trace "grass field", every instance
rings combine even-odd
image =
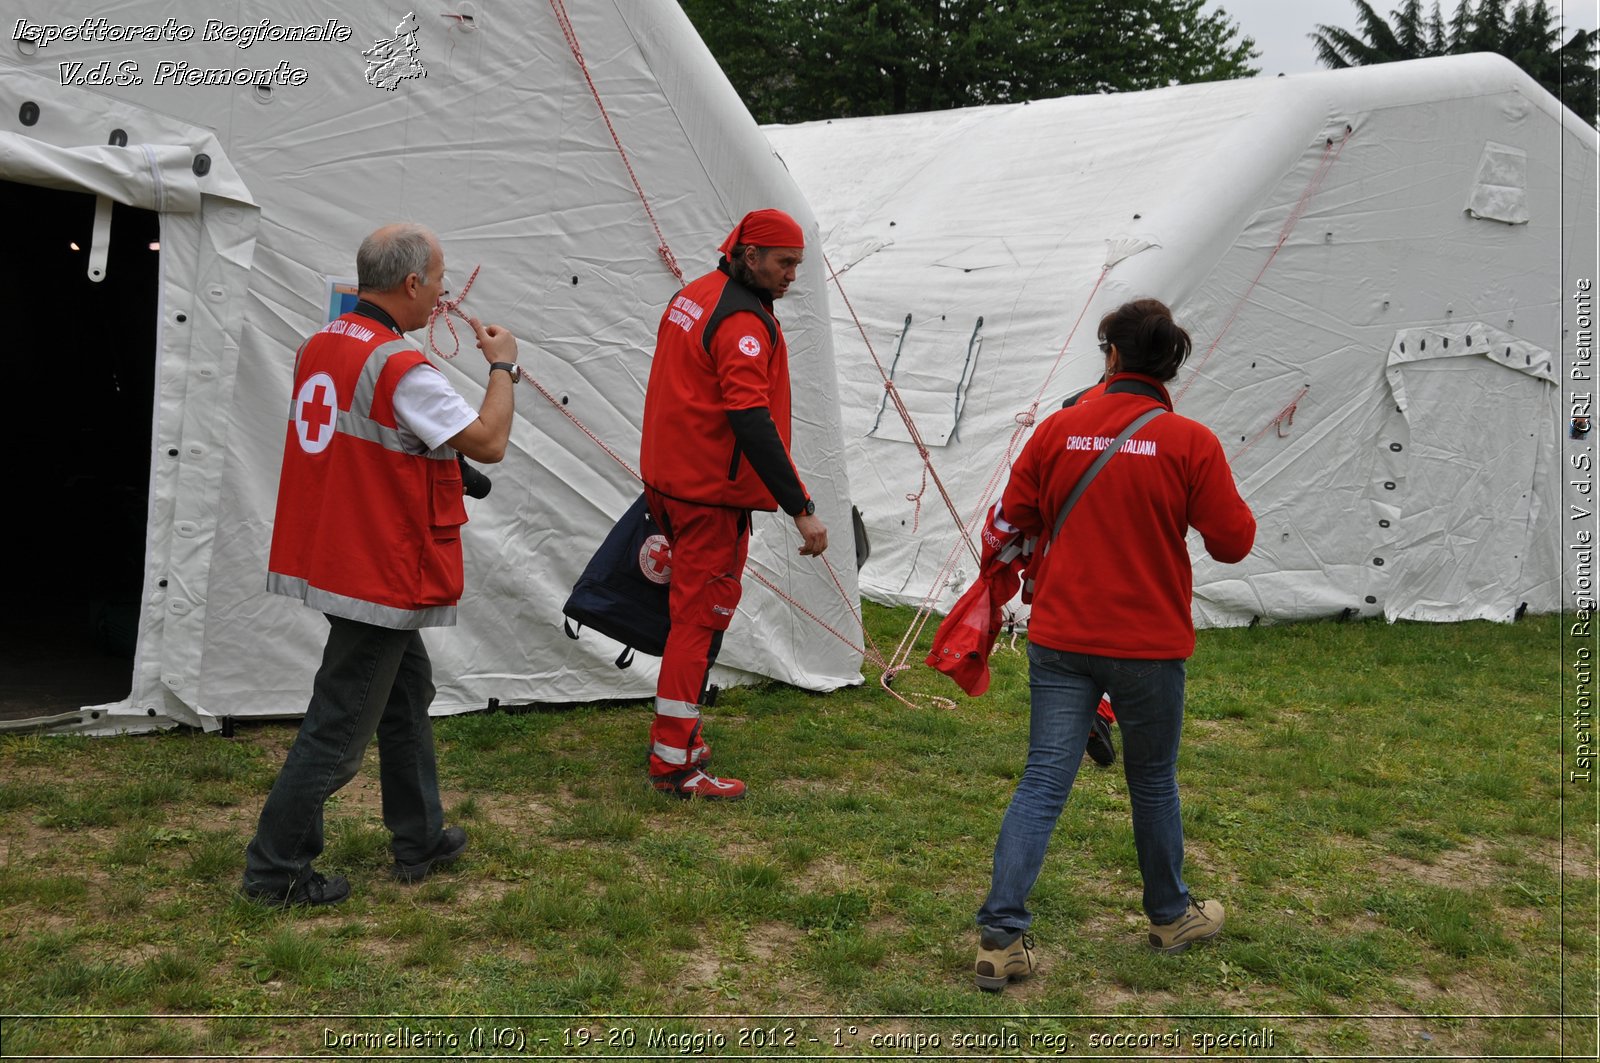
[[[749,782],[752,796],[733,806],[668,801],[643,783],[644,702],[448,718],[436,724],[447,810],[473,838],[464,860],[415,888],[390,881],[374,762],[328,805],[329,847],[318,868],[350,876],[353,898],[329,910],[272,913],[237,898],[243,850],[294,726],[251,725],[232,739],[187,732],[114,739],[0,737],[0,1012],[0,1056],[500,1056],[504,1058],[744,1056],[1058,1057],[1594,1058],[1596,1027],[1596,787],[1568,782],[1560,620],[1531,616],[1513,625],[1316,623],[1203,632],[1192,664],[1181,770],[1191,888],[1228,905],[1225,935],[1176,958],[1148,953],[1121,770],[1083,769],[1034,897],[1040,976],[993,996],[972,988],[973,915],[988,882],[990,850],[1026,750],[1026,661],[1001,651],[991,693],[950,708],[906,708],[875,684],[820,696],[776,685],[727,691],[708,719],[718,767]],[[890,640],[907,625],[909,611],[869,608],[868,624]],[[922,668],[898,681],[908,691],[956,694],[948,681]]]

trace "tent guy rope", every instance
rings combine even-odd
[[[862,643],[858,643],[836,629],[758,571],[748,561],[745,571],[761,584],[869,662],[880,668],[887,668],[886,660],[871,638],[859,610],[845,590],[836,570],[825,557],[820,557],[837,592],[851,612],[862,632]],[[458,296],[449,300],[441,299],[429,315],[427,342],[434,353],[447,360],[454,359],[460,352],[460,340],[449,319],[453,316],[469,321],[468,315],[460,309],[481,269],[481,265],[474,270]],[[604,441],[547,388],[525,371],[521,378],[583,434],[642,485],[642,475],[622,455]],[[440,318],[444,320],[455,343],[454,349],[447,353],[434,342],[433,329]],[[889,692],[908,704],[913,704],[893,690]]]
[[[669,246],[627,152],[622,143],[587,65],[578,38],[563,0],[550,0],[550,5],[575,60],[591,92],[613,142],[617,149],[657,238],[657,255],[680,282],[685,280],[684,274]]]
[[[941,590],[953,577],[964,546],[976,565],[982,561],[972,540],[971,529],[987,510],[995,491],[1014,460],[1022,438],[1037,421],[1037,411],[1094,298],[1114,263],[1104,264],[1071,329],[1029,407],[1015,416],[1016,425],[1005,450],[992,471],[973,514],[963,517],[933,465],[932,456],[889,374],[885,369],[840,278],[840,274],[824,254],[827,270],[863,341],[887,393],[915,445],[921,461],[922,484],[918,491],[905,497],[914,504],[913,534],[918,530],[922,496],[931,477],[960,533],[918,606],[916,613],[879,680],[886,690],[899,697],[890,685],[897,674],[914,666],[910,656],[933,614]],[[953,705],[949,698],[937,700]]]
[[[1332,137],[1326,138],[1322,157],[1306,187],[1290,211],[1280,231],[1276,242],[1255,276],[1235,304],[1229,316],[1214,338],[1200,362],[1191,370],[1185,383],[1173,397],[1175,402],[1183,397],[1215,353],[1223,338],[1232,326],[1303,215],[1312,197],[1319,191],[1324,180],[1353,134],[1353,127],[1346,125],[1343,137],[1336,143]]]
[[[641,183],[590,72],[564,0],[550,0],[550,5],[576,63],[583,76],[655,233],[657,240],[657,254],[679,281],[686,279],[668,243]],[[855,604],[845,592],[837,573],[826,557],[820,558],[837,590],[859,624],[865,646],[855,644],[747,564],[747,570],[756,580],[871,662],[881,667],[885,663],[882,655],[873,644]],[[642,477],[629,463],[603,441],[537,381],[525,374],[524,379],[554,407],[642,484]]]

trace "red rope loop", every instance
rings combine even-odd
[[[440,299],[430,312],[427,324],[427,339],[429,348],[436,354],[447,360],[452,359],[460,353],[460,339],[450,320],[451,315],[468,322],[468,317],[459,307],[464,302],[481,269],[481,264],[474,268],[468,280],[455,299]],[[447,354],[440,349],[434,341],[433,333],[436,323],[442,316],[453,341],[453,350]]]
[[[954,700],[945,696],[916,692],[901,693],[893,688],[892,683],[900,672],[909,670],[911,665],[904,664],[891,668],[885,669],[879,679],[880,686],[893,697],[912,708],[919,708],[918,703],[910,699],[917,699],[948,710],[953,710],[958,706]]]

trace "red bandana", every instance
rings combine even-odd
[[[734,246],[744,244],[760,247],[804,247],[804,237],[800,226],[788,213],[770,208],[750,212],[738,223],[719,247],[723,255],[730,255]]]

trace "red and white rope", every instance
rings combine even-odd
[[[1343,136],[1337,143],[1330,137],[1326,139],[1322,158],[1303,192],[1291,209],[1279,233],[1276,243],[1238,301],[1198,364],[1188,373],[1188,378],[1173,398],[1175,402],[1183,397],[1196,380],[1249,300],[1255,289],[1303,215],[1312,199],[1353,134],[1353,128],[1347,125]]]
[[[481,269],[481,264],[475,267],[459,294],[453,299],[440,299],[430,312],[427,324],[427,342],[430,349],[444,359],[451,360],[460,353],[460,339],[449,319],[453,316],[469,322],[468,315],[460,310],[460,305],[466,298]],[[434,340],[433,334],[437,321],[443,318],[454,344],[453,350],[447,354],[438,347]]]
[[[550,5],[571,52],[590,90],[613,142],[616,147],[657,238],[657,255],[680,282],[684,280],[684,274],[668,244],[641,183],[589,70],[574,28],[563,0],[550,0]]]

